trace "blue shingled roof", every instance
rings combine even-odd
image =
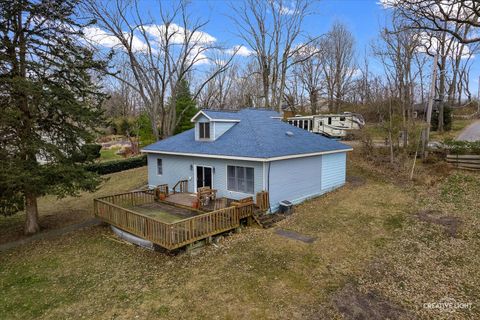
[[[220,119],[241,120],[215,141],[196,141],[194,129],[189,130],[152,144],[144,148],[143,151],[201,154],[219,156],[227,156],[257,158],[270,158],[293,155],[346,150],[350,151],[351,147],[334,140],[307,131],[293,126],[273,117],[279,117],[278,113],[270,110],[252,109],[243,109],[237,112],[229,112],[206,110],[203,112],[213,119]],[[287,131],[293,133],[293,135],[287,135]]]

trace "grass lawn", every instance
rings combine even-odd
[[[113,160],[120,160],[125,158],[121,155],[116,154],[117,151],[121,149],[120,148],[116,148],[112,147],[113,148],[106,149],[102,148],[100,151],[100,156],[99,161],[101,162]]]
[[[93,199],[101,196],[128,191],[142,186],[147,183],[147,172],[146,167],[142,167],[104,176],[105,180],[101,187],[97,192],[91,193],[82,193],[80,197],[68,197],[60,199],[54,196],[48,196],[39,198],[38,205],[41,227],[45,229],[52,229],[79,222],[88,218],[93,217]],[[24,212],[16,215],[7,217],[0,216],[0,243],[16,240],[23,237],[23,225],[25,217]]]
[[[479,175],[468,173],[451,174],[438,185],[428,190],[390,182],[357,162],[349,167],[349,175],[357,177],[361,183],[351,183],[341,189],[298,206],[294,215],[279,223],[277,227],[315,237],[316,241],[310,244],[281,237],[272,229],[247,228],[241,233],[226,238],[220,245],[207,247],[193,255],[182,254],[174,256],[149,251],[117,241],[107,227],[96,227],[66,235],[54,240],[38,241],[2,254],[0,258],[0,315],[9,319],[287,319],[324,319],[341,318],[337,298],[347,288],[353,288],[367,300],[380,297],[402,311],[405,319],[426,318],[473,319],[479,313],[476,308],[448,313],[422,308],[424,302],[435,302],[444,297],[454,298],[459,302],[478,302],[480,282],[480,238],[478,232],[480,221],[478,211]],[[443,226],[418,220],[417,211],[434,208],[442,216],[455,216],[462,222],[454,236],[447,234]],[[352,312],[356,306],[354,300],[349,306]]]
[[[477,119],[452,119],[452,128],[450,131],[446,131],[442,133],[435,131],[430,131],[430,139],[436,141],[442,141],[445,139],[449,138],[453,139],[458,136],[461,131]],[[368,132],[373,140],[384,141],[387,134],[380,124],[376,123],[368,123],[364,129]],[[420,120],[418,123],[420,124]]]

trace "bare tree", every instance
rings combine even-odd
[[[209,54],[214,51],[224,49],[215,43],[215,39],[201,31],[207,22],[192,18],[189,13],[187,2],[181,1],[170,8],[164,8],[163,2],[159,2],[158,21],[152,18],[148,20],[140,13],[138,0],[117,0],[107,5],[104,1],[88,0],[87,9],[97,21],[97,30],[92,31],[104,35],[103,41],[109,41],[114,44],[111,49],[116,56],[125,57],[128,62],[128,66],[133,75],[134,81],[123,78],[113,69],[111,75],[137,92],[143,101],[143,105],[152,123],[152,131],[156,139],[172,135],[179,121],[174,106],[168,102],[174,100],[177,84],[183,79],[195,72],[198,66],[210,61]],[[197,85],[197,91],[192,95],[195,99],[209,82],[228,68],[233,56],[223,63],[212,69],[211,73],[204,78],[203,82]]]
[[[294,59],[299,61],[293,69],[293,76],[296,80],[297,78],[308,95],[310,105],[310,110],[312,114],[317,114],[319,100],[321,93],[324,88],[324,79],[323,74],[325,59],[325,48],[322,44],[322,41],[316,40],[318,41],[312,41],[310,45],[305,47],[294,56]],[[295,88],[297,84],[297,81],[295,81]]]
[[[381,0],[385,6],[395,8],[397,12],[409,21],[407,27],[434,32],[447,33],[462,43],[469,43],[480,42],[480,2],[477,0]],[[473,32],[465,33],[459,32],[458,25],[462,25],[464,27],[469,26]]]
[[[292,56],[309,43],[307,42],[297,46],[296,43],[301,37],[303,23],[306,16],[310,14],[311,1],[305,0],[294,0],[290,2],[281,0],[277,1],[271,0],[246,0],[241,4],[236,2],[231,6],[234,13],[231,18],[237,27],[238,34],[255,53],[255,58],[261,78],[264,106],[268,108],[272,107],[280,110],[287,79],[287,73],[292,64]]]
[[[331,111],[335,110],[335,113],[339,111],[340,104],[346,93],[356,69],[354,54],[354,47],[355,41],[352,34],[345,25],[337,21],[333,25],[328,33],[326,38],[321,45],[326,49],[325,60],[323,71],[326,82],[327,95],[329,100],[329,107]]]

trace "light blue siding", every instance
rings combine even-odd
[[[270,203],[272,212],[278,210],[279,202],[283,200],[288,200],[295,204],[297,204],[307,199],[315,197],[341,186],[345,183],[345,176],[346,154],[343,153],[325,155],[276,161],[266,164],[266,176],[270,178],[269,189]],[[270,172],[268,175],[268,166],[270,166]]]
[[[325,155],[323,156],[322,167],[322,190],[325,192],[336,188],[345,184],[346,174],[346,153],[344,152],[342,153],[337,153]]]
[[[308,198],[321,193],[321,176],[322,156],[316,156],[314,157],[298,158],[271,162],[269,175],[270,179],[269,188],[270,203],[272,212],[278,210],[278,203],[283,200],[288,200],[294,203],[299,203]]]
[[[188,192],[194,192],[195,178],[194,174],[195,166],[209,166],[214,168],[213,181],[213,188],[218,190],[218,196],[222,197],[226,197],[234,199],[239,199],[250,196],[255,198],[255,194],[263,190],[263,164],[260,162],[217,159],[197,157],[190,157],[170,155],[152,154],[148,154],[148,181],[150,186],[156,186],[160,184],[167,184],[171,189],[179,180],[188,179]],[[227,190],[227,177],[226,175],[227,165],[254,167],[254,194],[249,194],[231,191]],[[157,175],[157,158],[161,158],[163,166],[163,175]]]
[[[213,188],[217,189],[219,197],[225,197],[236,199],[252,196],[261,191],[269,189],[271,212],[278,210],[279,201],[288,200],[296,204],[313,197],[318,196],[341,186],[345,183],[346,159],[346,152],[332,154],[275,161],[268,163],[209,158],[154,154],[148,154],[148,177],[149,185],[153,187],[162,184],[168,184],[171,189],[179,180],[188,180],[188,192],[194,192],[195,184],[195,166],[209,166],[214,168],[213,181]],[[254,167],[254,194],[249,194],[235,192],[227,190],[227,178],[226,171],[228,165]],[[162,158],[163,170],[163,175],[157,175],[157,158]]]
[[[233,122],[221,122],[215,121],[214,123],[213,121],[214,130],[213,128],[214,135],[214,139],[217,139],[227,131],[233,126],[237,123]]]

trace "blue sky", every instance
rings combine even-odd
[[[377,0],[322,0],[313,4],[314,15],[309,16],[304,23],[304,30],[311,35],[318,35],[326,33],[334,21],[338,20],[346,24],[353,34],[356,40],[357,62],[362,63],[365,52],[369,54],[371,42],[378,38],[379,30],[388,20],[388,12],[379,5]],[[208,20],[208,24],[201,30],[216,38],[218,42],[230,47],[244,43],[236,34],[235,26],[230,19],[228,15],[232,13],[230,5],[235,5],[235,1],[207,0],[192,0],[190,10],[192,17]],[[475,58],[471,73],[471,80],[470,90],[476,94],[478,86],[478,77],[480,73],[480,65]],[[156,15],[158,2],[151,0],[141,0],[141,8],[152,15]],[[370,68],[372,72],[380,74],[383,70],[381,66],[375,59],[370,57]]]

